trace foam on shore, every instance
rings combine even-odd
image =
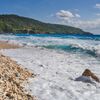
[[[66,53],[48,49],[43,48],[39,47],[26,47],[22,48],[13,50],[2,50],[2,53],[9,56],[20,64],[34,72],[36,75],[37,73],[37,77],[34,78],[34,80],[30,78],[29,81],[31,82],[27,84],[26,83],[25,87],[28,91],[29,90],[31,89],[31,93],[37,97],[38,97],[38,100],[90,100],[91,97],[91,99],[92,100],[98,100],[99,97],[100,99],[100,84],[93,81],[92,83],[86,83],[82,81],[82,79],[79,81],[75,81],[76,78],[80,76],[81,76],[82,72],[87,68],[91,69],[94,72],[100,77],[100,63],[96,58],[92,57],[87,57],[86,55],[76,54]],[[91,94],[92,95],[92,99],[91,96]]]
[[[80,77],[85,69],[89,69],[95,73],[99,78],[100,76],[100,39],[98,38],[86,39],[86,37],[82,38],[76,38],[78,37],[72,38],[50,37],[45,37],[37,36],[39,37],[29,36],[16,36],[12,35],[14,36],[1,36],[2,40],[6,40],[10,43],[16,43],[21,45],[25,47],[22,47],[24,48],[4,50],[6,49],[1,50],[2,53],[10,57],[19,64],[24,65],[22,66],[30,70],[37,75],[34,79],[29,78],[30,83],[26,83],[25,88],[30,91],[31,89],[31,93],[35,96],[38,97],[38,100],[91,100],[98,100],[99,97],[100,99],[100,84],[91,79],[91,83],[89,82],[83,82],[88,78]],[[78,81],[75,80],[78,78]]]

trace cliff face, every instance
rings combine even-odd
[[[85,32],[81,29],[69,26],[56,24],[52,24],[40,22],[40,21],[29,18],[24,17],[16,15],[0,15],[0,33],[61,33],[76,34],[90,34],[92,33]]]

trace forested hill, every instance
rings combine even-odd
[[[69,33],[74,34],[91,34],[87,32],[85,32],[82,30],[78,28],[67,26],[66,25],[52,24],[40,22],[40,21],[29,18],[16,15],[11,14],[9,15],[0,15],[0,33],[64,33],[68,34],[66,33],[71,34]]]

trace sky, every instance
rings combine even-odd
[[[100,34],[100,0],[0,0],[0,14],[16,14],[22,16],[28,17],[39,20],[43,22],[50,23],[61,24],[68,25],[80,28],[86,31],[88,31],[96,34]]]

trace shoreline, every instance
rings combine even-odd
[[[69,99],[75,100],[79,100],[81,99],[88,100],[88,98],[91,98],[91,100],[98,100],[95,98],[100,98],[100,84],[93,81],[93,83],[83,82],[82,83],[82,79],[79,81],[75,81],[81,74],[82,76],[83,71],[87,68],[89,69],[98,75],[99,78],[100,74],[100,67],[100,63],[96,58],[83,55],[79,54],[68,53],[68,52],[65,53],[50,49],[35,46],[29,47],[31,46],[26,46],[21,48],[15,49],[7,49],[1,50],[1,53],[11,58],[19,64],[23,66],[23,68],[30,70],[36,74],[37,76],[37,77],[33,79],[34,78],[29,77],[28,80],[29,83],[26,82],[24,85],[24,89],[28,90],[26,91],[33,95],[39,100],[58,100],[59,97],[59,100],[71,100]],[[91,97],[92,94],[92,99]]]
[[[0,86],[0,100],[16,100],[14,99],[20,100],[18,99],[23,100],[35,100],[35,97],[31,95],[27,92],[26,94],[26,91],[22,85],[22,84],[28,80],[28,78],[32,77],[33,78],[36,76],[30,71],[21,66],[22,65],[17,64],[17,62],[13,60],[9,57],[2,54],[0,50],[0,83],[1,81]],[[6,49],[4,50],[11,49],[16,49],[21,47],[15,44],[11,44],[7,42],[1,41],[0,42],[0,48],[1,50]]]
[[[0,41],[0,49],[14,49],[22,47],[16,44],[10,43],[7,41]]]
[[[96,65],[91,62],[99,63],[96,59],[91,57],[91,60],[90,57],[87,57],[87,58],[80,55],[77,55],[69,53],[61,53],[57,51],[49,49],[47,49],[39,47],[24,47],[26,48],[21,48],[13,50],[14,49],[6,50],[2,51],[2,53],[12,58],[20,64],[25,68],[27,68],[37,74],[37,77],[33,79],[29,78],[29,83],[25,85],[25,89],[29,91],[31,90],[32,95],[35,95],[38,99],[39,100],[56,100],[59,98],[60,98],[59,100],[70,100],[68,99],[76,100],[75,97],[78,100],[82,99],[87,100],[91,97],[91,95],[93,96],[91,100],[95,100],[96,96],[95,96],[96,94],[98,99],[100,96],[100,95],[97,94],[100,92],[100,89],[96,87],[100,87],[99,83],[93,83],[95,84],[89,83],[87,81],[87,83],[80,81],[75,81],[75,79],[82,75],[83,71],[87,68],[91,69],[94,72],[99,76],[100,76],[100,69],[96,63]],[[87,91],[88,89],[88,96],[86,95]],[[91,91],[93,91],[94,94],[93,95]],[[81,94],[81,98],[80,96]]]

